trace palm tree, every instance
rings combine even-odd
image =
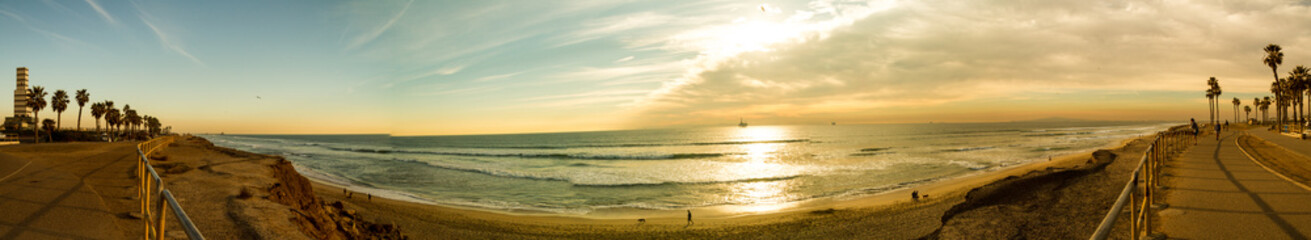
[[[62,122],[62,112],[66,110],[70,102],[69,97],[66,91],[62,90],[57,90],[52,97],[52,108],[57,114],[57,122],[56,129],[60,129]]]
[[[108,119],[108,115],[111,109],[114,109],[114,102],[112,101],[106,100],[105,102],[104,100],[106,119],[106,128],[112,132],[112,125],[109,124]]]
[[[1241,104],[1240,100],[1236,97],[1230,102],[1234,105],[1234,121],[1235,123],[1238,122],[1237,119],[1239,117],[1237,113],[1238,113],[1239,107]]]
[[[1210,114],[1211,118],[1211,123],[1214,124],[1218,121],[1219,114],[1218,103],[1218,99],[1221,94],[1220,88],[1218,84],[1218,80],[1214,77],[1210,77],[1207,82],[1208,86],[1210,87],[1207,91],[1208,101],[1211,110]]]
[[[1246,119],[1251,119],[1251,117],[1250,115],[1252,111],[1252,106],[1243,106],[1243,110],[1245,111],[1246,115],[1245,114]]]
[[[1274,44],[1270,44],[1263,49],[1267,55],[1262,62],[1272,69],[1272,74],[1274,77],[1275,81],[1274,85],[1279,85],[1280,79],[1278,76],[1277,71],[1278,66],[1282,64],[1283,54],[1279,45]],[[1275,90],[1282,90],[1282,88],[1276,88],[1272,85],[1272,90],[1276,95],[1276,100],[1281,102],[1277,104],[1277,108],[1281,109],[1283,100],[1282,93]],[[1277,110],[1279,120],[1277,124],[1282,125],[1283,117],[1282,112]]]
[[[75,99],[79,107],[77,130],[81,131],[80,122],[81,124],[82,112],[84,111],[84,107],[87,102],[89,102],[89,94],[86,89],[76,90],[76,95]]]
[[[1261,103],[1261,102],[1260,98],[1254,98],[1251,103],[1252,108],[1253,107],[1256,107],[1258,110]],[[1250,115],[1249,118],[1250,120]]]
[[[148,135],[152,136],[160,134],[162,125],[158,119],[152,116],[143,116],[144,122]]]
[[[112,107],[112,102],[107,102],[108,107],[106,111],[105,120],[108,128],[111,133],[110,135],[113,136],[117,135],[117,132],[114,127],[118,125],[121,114],[119,110]]]
[[[1208,103],[1208,118],[1209,116],[1208,122],[1214,122],[1213,117],[1214,119],[1214,109],[1213,100],[1215,96],[1213,90],[1209,89],[1208,88],[1205,95],[1207,99]]]
[[[131,116],[136,113],[129,105],[125,104],[123,110],[122,114],[119,121],[120,125],[126,125],[127,129],[125,133],[130,134],[132,130],[131,127]]]
[[[124,123],[128,126],[128,131],[129,136],[136,137],[136,131],[135,126],[139,125],[142,121],[140,115],[134,110],[125,105]]]
[[[1272,103],[1272,98],[1269,96],[1264,96],[1263,99],[1261,109],[1263,112],[1263,117],[1264,121],[1268,121],[1268,112],[1269,108]]]
[[[1271,92],[1275,95],[1273,98],[1273,102],[1276,112],[1276,126],[1282,125],[1283,121],[1282,108],[1283,104],[1282,87],[1282,79],[1276,79],[1276,81],[1271,84]]]
[[[47,136],[51,137],[50,138],[50,141],[53,141],[53,137],[52,134],[57,128],[56,124],[58,123],[54,120],[50,119],[46,119],[42,121],[43,126],[42,130],[43,129],[47,132]]]
[[[1308,80],[1311,80],[1311,70],[1304,66],[1301,65],[1297,66],[1289,72],[1290,88],[1293,92],[1294,101],[1298,104],[1294,110],[1295,114],[1294,120],[1300,124],[1297,125],[1302,126],[1305,126],[1301,123],[1307,120],[1303,117],[1306,113],[1303,109],[1304,101],[1302,93],[1307,89],[1307,84]]]
[[[45,108],[47,104],[45,98],[47,94],[42,86],[32,86],[29,90],[28,95],[29,101],[27,105],[33,110],[33,125],[34,134],[36,138],[36,142],[39,142],[39,127],[34,125],[39,123],[37,119],[39,119],[39,111]]]
[[[98,103],[92,103],[91,106],[92,110],[91,111],[91,115],[93,116],[96,127],[96,133],[100,132],[100,118],[104,115],[105,111],[105,105],[102,103],[96,102]]]
[[[1220,114],[1220,110],[1219,106],[1220,102],[1219,98],[1222,94],[1222,92],[1221,88],[1218,83],[1218,80],[1216,80],[1214,85],[1212,86],[1214,90],[1215,98],[1214,97],[1215,101],[1216,119],[1215,117],[1216,124],[1218,124],[1220,119],[1219,120]],[[1212,79],[1214,80],[1213,76]]]

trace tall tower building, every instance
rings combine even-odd
[[[31,116],[31,111],[27,105],[29,89],[28,88],[28,69],[25,67],[19,67],[17,70],[17,84],[16,89],[14,92],[14,117],[25,116]]]

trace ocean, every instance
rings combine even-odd
[[[1023,164],[1044,161],[1051,157],[1111,147],[1128,138],[1154,133],[1176,123],[1148,122],[1013,122],[1005,123],[971,123],[717,127],[533,134],[441,136],[341,135],[200,135],[217,145],[256,153],[280,155],[291,161],[306,176],[381,196],[418,202],[496,210],[540,212],[581,215],[608,209],[635,209],[668,210],[718,206],[745,206],[789,203],[824,198],[854,198]]]

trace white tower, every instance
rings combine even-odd
[[[14,117],[25,116],[31,116],[31,111],[27,105],[29,89],[28,88],[28,69],[25,67],[19,67],[17,70],[17,84],[16,89],[14,92]]]

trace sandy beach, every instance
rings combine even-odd
[[[1118,190],[1110,185],[1122,186],[1130,161],[1114,161],[1117,154],[1122,159],[1137,159],[1145,148],[1146,139],[1130,139],[1095,160],[1092,152],[1057,157],[1047,162],[1041,162],[930,183],[921,186],[852,199],[823,199],[782,206],[765,206],[778,209],[756,214],[727,214],[730,210],[719,208],[693,209],[695,224],[688,224],[685,211],[637,211],[599,216],[577,216],[534,213],[514,213],[417,203],[375,197],[370,200],[360,193],[346,199],[340,186],[321,181],[315,182],[315,192],[327,202],[342,201],[349,209],[356,209],[366,219],[400,226],[407,235],[419,239],[804,239],[912,239],[929,238],[958,239],[967,236],[994,236],[1004,238],[1013,234],[981,229],[969,221],[949,221],[945,234],[939,234],[945,220],[953,219],[943,214],[950,211],[963,216],[972,210],[1015,203],[1004,200],[990,199],[978,192],[981,187],[990,186],[993,194],[1001,193],[1019,197],[1031,195],[1051,195],[1048,188],[1027,189],[1012,187],[1017,180],[1042,178],[1046,181],[1057,180],[1072,182],[1087,178],[1086,183],[1062,185],[1060,193],[1102,204],[1085,206],[1037,206],[1041,208],[1083,211],[1072,215],[1001,214],[996,217],[976,216],[972,218],[988,218],[986,222],[1023,222],[1014,220],[1052,218],[1070,219],[1070,215],[1083,222],[1066,226],[1068,235],[1053,235],[1050,231],[1038,236],[1087,236],[1105,213]],[[909,197],[912,190],[930,196],[915,202]],[[1113,171],[1102,170],[1114,165]]]
[[[416,203],[354,193],[348,199],[340,187],[305,178],[280,157],[250,153],[214,146],[202,138],[184,137],[151,159],[196,225],[209,239],[320,239],[399,238],[403,235],[415,239],[938,239],[1035,237],[1086,237],[1105,212],[1133,161],[1117,161],[1138,158],[1146,145],[1143,139],[1127,140],[1111,151],[1075,154],[1040,162],[924,184],[917,187],[851,199],[824,199],[780,206],[764,206],[752,214],[729,214],[730,210],[715,208],[692,209],[695,223],[688,224],[685,211],[629,211],[600,216],[557,215],[540,213],[513,213]],[[104,201],[107,211],[118,217],[117,225],[128,237],[142,234],[131,172],[135,169],[132,143],[58,143],[0,147],[0,152],[24,158],[42,159],[41,168],[56,167],[82,177]],[[168,235],[176,237],[183,235],[175,223],[169,225]],[[911,190],[929,196],[916,201],[908,198]]]

